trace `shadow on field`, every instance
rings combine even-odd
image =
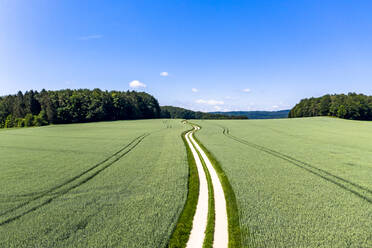
[[[102,161],[98,163],[86,170],[62,183],[51,188],[46,191],[38,193],[36,196],[0,214],[0,217],[3,217],[17,210],[32,204],[36,204],[36,205],[23,211],[15,216],[9,217],[4,220],[0,221],[0,226],[7,224],[21,217],[38,209],[43,206],[47,205],[55,199],[84,184],[92,179],[100,173],[122,158],[137,146],[143,139],[147,137],[151,133],[144,133],[134,139],[129,143],[113,154]],[[53,194],[53,196],[48,197],[48,194]],[[43,201],[38,204],[38,200]],[[45,197],[49,199],[41,199]]]
[[[231,135],[229,129],[221,125],[217,125],[223,129],[223,134],[227,137],[250,147],[267,153],[275,157],[279,158],[288,162],[300,168],[305,170],[310,173],[338,186],[347,191],[368,202],[368,203],[372,203],[372,191],[369,189],[340,177],[324,170],[316,167],[306,162],[301,161],[288,155],[279,152],[266,147],[255,144],[242,139],[235,136]]]

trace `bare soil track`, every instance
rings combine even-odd
[[[211,181],[213,186],[213,190],[215,215],[213,242],[213,247],[219,247],[224,248],[228,247],[229,236],[228,233],[228,220],[225,196],[223,188],[218,175],[216,171],[208,157],[193,137],[194,132],[200,129],[198,126],[194,126],[194,130],[187,133],[185,137],[189,146],[192,151],[195,160],[198,167],[200,184],[198,205],[194,216],[192,229],[190,235],[187,245],[187,247],[203,247],[205,239],[205,233],[207,225],[207,217],[209,208],[208,205],[208,188],[207,184],[206,173],[210,175]],[[203,170],[207,170],[205,174]],[[203,168],[203,162],[205,165]],[[210,195],[213,192],[209,192]]]

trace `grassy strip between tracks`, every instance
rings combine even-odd
[[[210,161],[214,167],[218,175],[222,185],[224,192],[226,200],[227,208],[228,221],[229,247],[232,248],[238,248],[242,247],[241,231],[240,227],[239,214],[238,207],[234,191],[230,183],[219,162],[215,158],[198,139],[195,135],[194,137],[195,141],[196,141],[206,154]],[[201,126],[198,127],[202,128]]]
[[[190,130],[183,132],[181,136],[186,148],[187,156],[189,167],[188,190],[186,202],[183,210],[178,220],[178,222],[169,241],[168,246],[170,248],[178,248],[185,247],[189,238],[190,232],[192,228],[193,217],[195,213],[198,200],[199,192],[199,178],[195,160],[188,144],[185,137],[186,133],[192,130],[191,128]]]
[[[197,150],[195,146],[194,145],[195,150],[196,150],[203,165],[204,170],[207,178],[208,188],[208,214],[207,223],[204,240],[203,244],[203,248],[212,248],[213,246],[214,237],[215,223],[215,206],[214,193],[212,181],[211,177],[204,160],[203,160],[201,155],[199,151]]]

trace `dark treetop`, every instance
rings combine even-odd
[[[160,107],[158,101],[152,95],[142,92],[128,91],[124,92],[120,91],[103,91],[99,89],[90,90],[88,89],[76,89],[78,90],[64,89],[66,90],[49,91],[43,90],[39,92],[31,90],[24,93],[20,91],[15,95],[9,95],[0,97],[0,128],[22,127],[29,126],[40,126],[50,124],[73,123],[137,119],[162,118],[203,119],[246,119],[246,117],[230,117],[225,115],[196,112],[180,108],[169,106]]]
[[[310,98],[301,100],[290,112],[289,115],[290,118],[299,117],[326,116],[332,116],[346,119],[361,120],[372,120],[372,96],[367,96],[362,94],[350,93],[346,95],[344,94],[325,95],[321,97],[317,98]]]
[[[60,123],[71,123],[101,121],[134,119],[155,118],[160,117],[160,108],[157,100],[152,96],[146,93],[130,91],[125,92],[117,91],[103,91],[99,89],[90,90],[86,89],[73,90],[67,89],[66,90],[50,91],[43,90],[40,92],[30,90],[25,93],[19,92],[15,95],[11,95],[0,97],[0,127],[12,127],[35,126],[45,125],[51,123],[55,124]]]

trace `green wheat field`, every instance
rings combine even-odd
[[[220,162],[232,185],[237,199],[244,247],[372,247],[372,124],[368,122],[354,121],[323,117],[310,118],[237,121],[197,121],[204,128],[195,135]]]
[[[191,127],[181,120],[160,119],[154,120],[123,121],[62,125],[17,129],[4,129],[0,131],[0,247],[166,247],[187,199],[189,166],[186,149],[180,135]],[[202,129],[195,134],[198,139],[218,161],[230,181],[237,201],[242,242],[244,247],[372,247],[372,123],[319,117],[311,118],[267,120],[194,120]]]
[[[184,145],[180,135],[187,127],[178,120],[138,120],[50,126],[38,128],[10,129],[0,131],[0,247],[150,247],[164,247],[167,243],[183,207],[187,194],[188,165]]]

